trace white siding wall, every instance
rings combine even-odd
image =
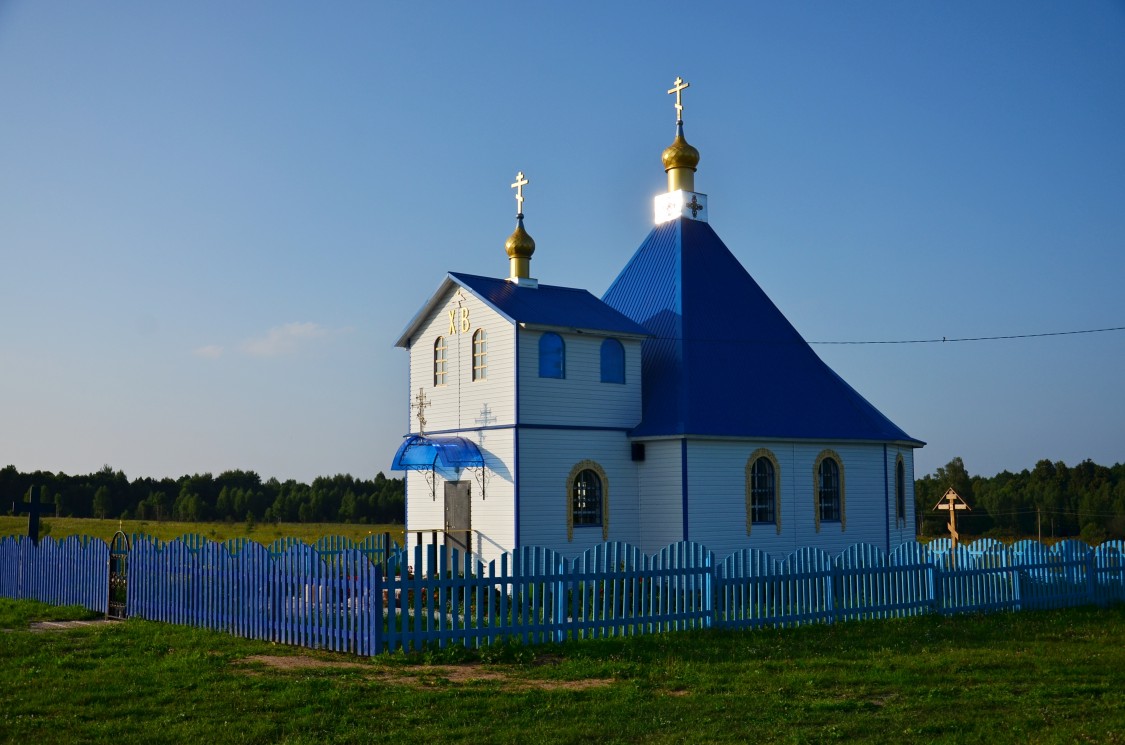
[[[781,557],[803,546],[816,546],[833,554],[858,541],[886,547],[888,516],[890,520],[890,549],[915,537],[913,449],[887,446],[886,492],[883,479],[883,447],[877,444],[759,442],[693,440],[689,442],[689,538],[708,546],[720,560],[734,550],[750,546]],[[609,516],[610,540],[624,540],[651,554],[682,538],[681,446],[678,440],[647,441],[645,462],[631,461],[630,441],[618,432],[525,429],[521,433],[521,544],[553,547],[572,557],[602,541],[600,528],[576,527],[572,542],[566,538],[566,479],[573,465],[586,458],[597,461],[606,471],[610,481]],[[484,500],[474,479],[472,518],[482,556],[489,561],[515,544],[511,512],[515,493],[509,470],[512,432],[501,430],[486,433],[484,452],[493,471]],[[769,448],[778,460],[782,532],[771,525],[755,524],[746,536],[745,467],[748,455],[761,446]],[[845,530],[837,523],[823,523],[816,533],[813,465],[821,450],[832,449],[841,456],[845,481]],[[415,530],[443,526],[443,482],[439,474],[436,486],[437,499],[432,501],[424,477],[413,472],[409,476],[408,524]],[[894,463],[900,452],[904,458],[907,519],[897,525],[894,516]]]
[[[515,548],[515,534],[514,503],[515,487],[511,464],[514,460],[514,429],[504,429],[466,435],[478,442],[488,468],[487,478],[483,494],[474,477],[472,496],[472,527],[476,532],[474,549],[486,563]]]
[[[434,498],[431,498],[430,486],[422,472],[416,471],[406,471],[406,510],[407,546],[412,547],[417,540],[417,536],[409,531],[416,531],[442,529],[444,525],[444,489],[442,480],[438,477],[435,484]],[[413,553],[408,560],[413,564]]]
[[[436,312],[410,342],[410,399],[414,402],[420,388],[426,395],[426,433],[462,434],[480,445],[490,472],[483,497],[475,470],[462,472],[459,479],[471,482],[471,517],[475,548],[486,562],[513,548],[515,539],[513,468],[514,451],[512,426],[515,420],[515,327],[467,291],[456,288],[448,293]],[[433,495],[423,473],[410,471],[407,476],[407,531],[427,531],[444,528],[444,475],[436,474]],[[473,333],[482,327],[487,335],[487,368],[484,380],[473,381]],[[446,385],[434,386],[434,341],[441,335],[446,341]],[[489,427],[510,427],[477,432],[485,405],[490,415]],[[462,309],[469,309],[469,327],[466,332],[461,326]],[[410,432],[418,432],[417,411],[413,410],[410,417]],[[450,333],[449,310],[455,310],[455,333]],[[408,534],[412,543],[418,539],[416,534]]]
[[[588,459],[595,461],[605,470],[608,480],[608,508],[609,540],[637,544],[638,530],[636,465],[631,460],[630,444],[623,433],[610,431],[521,429],[519,437],[520,461],[520,542],[524,545],[551,547],[571,557],[603,541],[601,527],[575,527],[572,541],[567,541],[567,511],[569,504],[568,475],[577,462]]]
[[[683,535],[681,440],[655,440],[645,442],[646,452],[644,461],[637,464],[640,497],[639,512],[640,533],[638,547],[650,554],[682,539]]]
[[[604,337],[581,334],[560,333],[565,345],[565,379],[539,378],[539,341],[544,332],[521,330],[519,339],[521,375],[520,380],[520,424],[556,424],[589,426],[634,427],[639,423],[641,415],[641,354],[639,341],[620,339],[625,350],[626,375],[624,384],[602,383],[600,375],[600,349]]]
[[[410,354],[410,378],[411,402],[422,388],[429,402],[425,411],[427,432],[439,432],[477,427],[482,407],[487,404],[494,420],[490,425],[514,424],[515,414],[515,330],[513,325],[467,291],[456,289],[447,296],[438,311],[411,341]],[[487,332],[487,368],[485,380],[472,381],[473,355],[472,334],[481,327]],[[433,365],[434,343],[439,336],[446,337],[447,381],[444,386],[434,386]],[[462,307],[469,310],[469,330],[463,333],[460,321]],[[456,310],[456,333],[449,334],[448,310]],[[411,414],[411,431],[416,432],[418,423],[415,411]]]
[[[407,534],[410,547],[420,540],[427,545],[432,542],[432,530],[444,530],[444,486],[447,480],[470,481],[471,504],[470,511],[471,527],[473,531],[473,549],[480,559],[487,562],[495,559],[515,546],[514,497],[514,484],[510,465],[514,452],[512,429],[503,429],[484,432],[464,432],[463,435],[478,443],[488,468],[487,479],[482,490],[477,469],[465,470],[460,473],[435,474],[433,496],[425,475],[419,471],[407,472],[407,525],[409,531],[425,531],[421,535],[412,532]],[[445,540],[439,534],[439,544]]]
[[[884,481],[883,445],[879,444],[858,444],[839,442],[810,443],[747,441],[691,440],[688,447],[689,513],[689,539],[706,545],[721,559],[733,551],[745,547],[759,548],[779,558],[803,546],[815,546],[833,554],[854,543],[862,542],[887,547],[887,504],[890,499],[892,538],[892,547],[896,544],[893,533],[893,461],[885,474],[890,483]],[[777,458],[780,468],[781,534],[771,525],[753,524],[750,537],[746,535],[745,468],[748,456],[759,447],[769,448]],[[818,533],[815,524],[815,486],[813,465],[823,449],[832,449],[842,458],[845,522],[841,523],[822,523]]]

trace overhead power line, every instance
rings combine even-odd
[[[1055,332],[969,337],[892,340],[817,341],[803,342],[811,345],[868,345],[923,344],[1025,339],[1101,333],[1119,331],[1125,331],[1125,326]],[[735,344],[778,345],[803,343],[798,339],[784,339],[786,340],[723,336],[725,337],[692,337],[691,341],[726,345]],[[653,335],[653,339],[665,341],[685,341],[685,337],[669,335]]]
[[[940,338],[904,340],[872,340],[850,341],[810,341],[809,344],[834,345],[902,344],[922,344],[985,341],[1035,338],[1099,333],[1125,330],[1125,326],[1069,331],[1007,335],[951,338],[944,337]]]

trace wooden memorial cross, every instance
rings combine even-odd
[[[956,513],[960,510],[972,510],[964,500],[954,489],[950,488],[934,507],[935,511],[940,509],[949,511],[949,521],[947,526],[950,531],[953,554],[955,554],[959,536],[956,529]]]
[[[37,486],[31,486],[28,502],[18,501],[13,501],[13,514],[17,515],[26,511],[28,514],[28,536],[36,546],[39,538],[40,515],[42,504],[40,500],[41,496],[41,488]]]

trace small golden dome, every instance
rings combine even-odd
[[[699,151],[687,142],[683,135],[682,126],[678,126],[676,136],[673,143],[663,151],[662,156],[663,165],[666,172],[678,168],[689,168],[695,172],[700,159]]]
[[[505,247],[507,254],[510,259],[529,259],[534,252],[535,248],[535,242],[525,229],[523,225],[522,215],[518,218],[516,228],[508,238],[505,243]]]

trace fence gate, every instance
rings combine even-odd
[[[130,539],[121,531],[117,531],[113,537],[110,547],[109,562],[109,577],[107,618],[125,619],[127,610],[127,562],[130,549]]]

